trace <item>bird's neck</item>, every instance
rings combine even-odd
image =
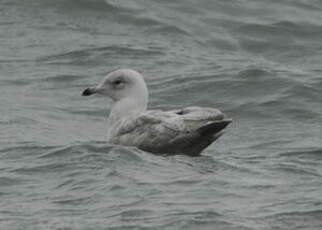
[[[147,102],[144,100],[139,100],[136,98],[132,98],[128,97],[120,100],[116,102],[115,103],[112,109],[111,114],[111,115],[115,115],[119,118],[126,116],[135,112],[139,112],[144,111],[147,109]]]
[[[116,134],[118,133],[119,127],[124,122],[129,121],[133,119],[141,113],[146,111],[148,102],[148,91],[144,81],[126,95],[128,96],[119,99],[114,101],[115,103],[110,113],[108,120],[108,139],[112,138]]]
[[[146,111],[147,107],[147,97],[137,98],[127,97],[120,100],[116,101],[111,111],[108,119],[108,123],[109,129],[113,129],[115,125],[120,123],[120,121],[125,120],[136,115],[136,114],[140,114],[142,112]]]

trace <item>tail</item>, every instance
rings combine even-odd
[[[168,145],[164,147],[163,152],[167,153],[178,154],[183,154],[193,156],[198,156],[202,150],[212,143],[217,139],[223,134],[223,129],[233,121],[225,118],[224,120],[214,121],[208,124],[201,127],[194,131],[187,134],[181,135],[176,138]]]
[[[221,131],[229,125],[232,121],[233,120],[227,119],[226,119],[224,120],[215,121],[209,124],[203,126],[197,129],[197,131],[200,135],[201,136],[210,136],[217,137],[216,140],[222,133]],[[217,135],[220,134],[219,136]]]

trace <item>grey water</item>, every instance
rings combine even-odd
[[[95,0],[36,0],[30,1],[0,0],[0,230],[81,229],[250,229],[258,230],[281,229],[322,229],[322,2],[318,0],[271,1],[257,0],[222,1],[216,0],[181,1],[133,0],[129,1]],[[105,74],[114,69],[123,67],[137,69],[144,75],[150,91],[150,109],[172,109],[195,105],[217,107],[235,120],[219,140],[204,151],[200,157],[178,156],[158,156],[132,148],[106,144],[107,117],[112,104],[109,99],[101,97],[81,98],[82,90],[99,82]]]

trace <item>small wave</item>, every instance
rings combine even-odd
[[[290,118],[297,121],[304,121],[307,123],[314,124],[320,121],[321,113],[316,111],[311,111],[311,108],[302,107],[302,108],[298,106],[294,106],[293,108],[289,108],[283,109],[283,113],[286,115]]]
[[[315,209],[313,210],[308,210],[298,211],[282,212],[277,213],[267,216],[270,217],[287,216],[295,216],[293,217],[305,216],[316,217],[321,216],[322,218],[322,209]]]
[[[76,107],[77,108],[71,108],[63,109],[61,108],[59,109],[65,112],[70,114],[80,116],[80,115],[91,116],[93,120],[94,119],[98,117],[100,118],[102,117],[106,117],[108,113],[109,113],[107,109],[98,109],[92,110],[84,109]],[[101,122],[106,122],[104,121],[103,121]]]
[[[86,196],[84,197],[75,197],[67,199],[65,197],[53,199],[51,202],[60,206],[71,206],[75,207],[81,205],[81,206],[87,204],[91,203],[93,198],[90,196]]]
[[[322,26],[307,23],[305,24],[301,24],[289,21],[280,21],[272,24],[248,24],[240,26],[238,32],[243,35],[247,37],[251,37],[255,39],[263,38],[267,42],[269,37],[272,45],[273,45],[275,41],[278,41],[278,39],[285,39],[291,42],[297,39],[308,39],[310,40],[321,37],[322,31]],[[285,43],[282,44],[285,45]],[[279,44],[274,44],[277,45]]]
[[[260,78],[272,76],[274,76],[276,75],[272,72],[264,69],[256,68],[247,68],[249,69],[242,70],[238,73],[237,77],[241,80],[248,79]]]
[[[273,214],[267,215],[263,217],[261,217],[258,219],[271,220],[274,226],[276,227],[280,225],[283,228],[285,228],[285,223],[288,223],[288,226],[292,229],[308,229],[308,226],[313,227],[312,229],[319,229],[320,226],[321,228],[322,210],[320,209],[315,209],[311,210],[304,210],[277,212]],[[316,226],[318,228],[316,228],[312,226]]]
[[[313,84],[308,83],[304,84],[301,84],[297,83],[299,84],[294,84],[293,87],[288,88],[285,92],[289,97],[293,97],[298,96],[301,98],[305,98],[305,99],[313,101],[317,98],[322,97],[322,92],[319,88],[318,90],[313,82]]]
[[[301,156],[305,157],[320,158],[322,157],[322,149],[304,149],[303,150],[299,150],[291,151],[278,154],[281,156]]]
[[[134,220],[153,219],[158,217],[154,214],[153,210],[143,209],[133,209],[129,210],[123,211],[119,214],[122,219],[126,221],[130,220]]]
[[[139,11],[143,9],[144,7],[143,5],[138,3],[135,1],[125,1],[111,0],[104,0],[104,1],[108,6],[112,7],[117,10],[135,11]]]
[[[27,143],[20,143],[20,145],[19,146],[3,148],[0,151],[2,154],[3,159],[16,159],[20,158],[20,159],[24,156],[34,156],[42,153],[42,152],[51,150],[57,148],[57,146],[40,146],[33,143],[25,142]]]
[[[14,186],[22,184],[26,182],[27,181],[23,179],[23,178],[7,176],[1,176],[0,179],[0,183],[2,187]]]
[[[51,76],[43,78],[40,79],[40,81],[50,82],[57,83],[62,83],[62,84],[66,83],[70,84],[70,82],[77,81],[77,80],[85,78],[85,76],[71,75],[64,74],[60,74],[60,75]]]
[[[173,104],[170,106],[177,106],[175,103],[179,101],[173,101],[173,98],[182,98],[182,92],[188,92],[186,99],[190,100],[185,102],[189,105],[194,105],[198,104],[201,106],[214,106],[214,103],[220,102],[222,97],[229,96],[230,89],[232,86],[230,76],[226,78],[219,74],[202,74],[198,75],[194,73],[186,76],[176,75],[172,75],[161,80],[157,80],[149,84],[151,90],[151,94],[157,94],[159,99],[163,99],[167,102],[171,98]],[[180,106],[183,106],[184,101],[181,101]],[[200,92],[205,92],[201,95]],[[152,101],[154,98],[152,95]]]
[[[9,79],[11,80],[7,79],[1,79],[0,82],[1,80],[1,84],[9,86],[23,86],[28,85],[34,82],[35,81],[31,81],[28,79],[15,79],[13,80]]]
[[[135,58],[139,56],[142,57],[146,57],[162,55],[164,53],[158,49],[147,49],[131,47],[113,46],[105,46],[103,47],[99,47],[82,49],[54,55],[43,57],[38,59],[39,62],[44,62],[50,64],[62,64],[81,65],[92,61],[96,63],[96,64],[100,63],[104,61],[104,57],[108,57],[112,56],[116,58],[123,57],[130,57]]]
[[[297,164],[291,163],[278,163],[274,168],[275,171],[281,171],[290,174],[295,174],[305,177],[303,176],[308,176],[321,177],[322,175],[319,174],[318,171],[315,170],[310,168],[305,168]]]
[[[109,152],[112,147],[104,144],[96,143],[88,143],[86,144],[79,144],[68,146],[46,146],[30,145],[8,148],[4,150],[8,158],[15,163],[12,168],[8,169],[12,173],[19,175],[32,175],[42,173],[47,174],[75,170],[77,166],[83,166],[92,167],[86,163],[89,161],[94,162],[93,167],[99,162],[103,162],[104,157]],[[3,155],[2,159],[6,159]],[[100,154],[107,153],[104,155],[100,155]]]
[[[78,144],[69,146],[57,147],[55,149],[48,151],[38,157],[42,158],[55,157],[59,157],[69,155],[83,153],[106,153],[110,152],[113,147],[114,146],[106,145],[105,143],[97,142],[99,143],[82,144]]]
[[[207,211],[196,211],[194,212],[182,210],[183,211],[167,214],[166,216],[168,220],[162,226],[162,228],[179,229],[200,229],[200,226],[202,226],[202,229],[214,229],[214,225],[216,229],[237,229],[248,230],[253,229],[247,227],[242,224],[238,224],[233,221],[229,220],[225,218],[219,213],[211,210]]]
[[[171,34],[172,36],[177,35],[185,35],[190,36],[191,34],[188,30],[181,28],[177,26],[173,25],[162,24],[149,29],[150,32],[161,34]]]
[[[288,21],[281,21],[276,23],[272,24],[272,27],[276,28],[278,33],[279,32],[287,33],[290,35],[298,38],[302,38],[311,40],[320,38],[322,34],[322,26],[309,23],[305,23],[301,24]]]
[[[103,11],[104,12],[109,12],[115,10],[117,10],[117,8],[107,0],[106,1],[102,0],[89,0],[91,1],[85,0],[58,0],[56,1],[50,1],[48,4],[57,8],[62,9],[65,11],[68,10],[83,10],[90,11],[88,10],[99,12]]]

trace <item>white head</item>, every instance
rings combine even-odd
[[[131,107],[140,109],[146,109],[148,101],[148,92],[143,76],[139,73],[131,69],[120,69],[111,72],[105,76],[102,82],[95,87],[85,89],[82,94],[84,96],[88,96],[94,94],[99,94],[108,96],[113,99],[116,103],[121,102],[128,104],[131,104]],[[127,109],[133,109],[129,108]]]

